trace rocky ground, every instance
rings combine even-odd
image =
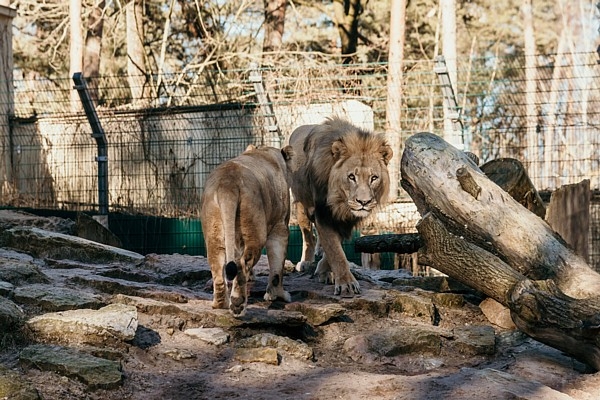
[[[600,399],[600,375],[561,352],[532,340],[515,330],[505,309],[477,293],[444,277],[416,278],[402,271],[373,271],[353,268],[364,292],[353,298],[332,297],[333,288],[289,268],[283,283],[292,295],[292,303],[263,302],[267,270],[265,259],[256,266],[249,310],[245,318],[235,319],[225,311],[211,309],[210,270],[204,258],[180,255],[140,255],[77,237],[77,222],[1,211],[0,224],[0,399],[188,399],[471,399]]]

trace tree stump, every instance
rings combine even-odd
[[[467,155],[450,145],[437,135],[420,132],[407,140],[401,162],[401,184],[413,199],[422,217],[416,227],[424,244],[418,251],[419,262],[428,265],[493,298],[510,309],[513,320],[519,329],[538,340],[563,351],[600,371],[600,275],[590,268],[582,257],[574,253],[543,219],[514,199],[503,189],[487,177]]]

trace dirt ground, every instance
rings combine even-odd
[[[84,384],[55,373],[31,369],[21,371],[45,399],[135,400],[250,399],[254,400],[307,399],[409,399],[413,400],[486,398],[491,399],[577,399],[588,400],[600,398],[600,374],[591,372],[582,364],[556,350],[532,340],[516,331],[506,331],[496,327],[496,353],[488,356],[468,356],[446,349],[439,355],[410,354],[389,359],[366,362],[353,361],[343,350],[344,341],[355,334],[374,332],[399,325],[420,326],[426,322],[398,313],[379,314],[367,309],[348,309],[344,316],[317,327],[262,328],[252,327],[225,328],[232,337],[228,344],[216,346],[189,336],[181,331],[153,326],[154,316],[140,313],[138,334],[121,357],[124,376],[123,385],[118,389],[89,391]],[[263,331],[302,340],[314,349],[314,360],[302,360],[281,352],[278,366],[260,362],[243,363],[235,359],[235,344],[241,339]],[[477,306],[477,299],[471,296],[462,308],[439,308],[439,328],[450,330],[458,326],[489,324]],[[314,294],[332,292],[332,286],[324,286],[309,276],[293,272],[284,277],[285,286],[292,293],[293,301],[332,301]],[[283,302],[266,303],[261,298],[266,277],[258,276],[252,290],[251,308],[284,308]],[[18,347],[1,354],[0,363],[18,369]],[[210,299],[209,282],[194,289],[201,298]],[[376,283],[360,280],[363,290],[382,290]],[[532,389],[525,382],[540,384]],[[499,373],[509,374],[509,379]]]
[[[380,272],[363,270],[358,278],[363,293],[351,300],[332,296],[333,286],[320,283],[309,275],[296,272],[289,268],[283,284],[292,296],[292,302],[326,305],[336,303],[345,308],[344,314],[321,325],[285,326],[242,325],[237,327],[221,326],[231,337],[227,344],[215,345],[186,334],[184,329],[192,327],[188,320],[173,328],[160,323],[160,316],[138,312],[138,328],[134,340],[128,343],[124,351],[106,349],[106,357],[120,360],[124,377],[122,386],[108,390],[91,390],[84,384],[68,376],[35,368],[23,368],[19,362],[19,351],[29,343],[10,340],[9,336],[1,338],[0,365],[14,370],[37,389],[44,400],[157,400],[246,399],[258,400],[305,399],[433,400],[484,399],[561,399],[600,400],[600,374],[557,350],[535,341],[515,330],[507,330],[495,326],[495,352],[489,355],[468,355],[454,347],[449,334],[439,354],[433,355],[420,352],[354,361],[344,349],[345,340],[357,335],[371,334],[395,327],[432,327],[432,321],[387,309],[372,299],[390,291],[420,293],[416,288],[390,285],[395,276],[405,278],[401,271],[388,271],[384,280]],[[313,348],[314,358],[308,361],[278,348],[279,359],[276,365],[263,362],[242,362],[236,358],[236,349],[241,339],[265,332],[301,341]],[[478,306],[483,297],[466,291],[462,307],[437,306],[436,328],[442,336],[456,328],[490,324]],[[186,297],[210,309],[212,283],[207,279],[155,287],[157,292],[147,291],[147,297],[153,300],[185,288]],[[271,303],[262,300],[268,273],[265,260],[255,267],[256,278],[250,291],[249,310],[282,309],[287,305],[279,301]],[[131,286],[144,266],[116,267],[117,278],[102,276],[103,280],[115,279],[122,290],[127,291],[128,276],[132,276]],[[163,271],[174,270],[188,262],[190,256],[161,255],[155,257]],[[35,262],[47,276],[62,276],[57,270],[62,263],[66,277],[70,262],[53,263],[40,259]],[[0,218],[6,224],[21,226],[33,224],[11,215]],[[193,271],[197,267],[210,271],[204,258],[193,259]],[[23,307],[30,316],[41,313],[39,309]],[[67,281],[54,281],[52,285],[71,284]],[[32,397],[14,397],[10,400],[28,400]],[[114,292],[105,294],[109,300]]]

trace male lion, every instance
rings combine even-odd
[[[317,266],[315,273],[323,282],[333,273],[334,295],[352,295],[360,292],[360,286],[350,271],[349,264],[342,249],[342,240],[351,236],[352,230],[384,200],[389,191],[389,177],[387,166],[394,153],[382,135],[372,133],[361,129],[339,118],[331,118],[319,125],[310,125],[300,126],[292,132],[289,142],[294,152],[294,158],[289,164],[291,175],[291,188],[297,207],[299,225],[303,239],[303,255],[296,268],[301,271],[314,261],[315,239],[312,230],[312,222],[316,225],[319,242],[324,254]]]
[[[225,162],[212,171],[206,182],[201,202],[201,219],[207,250],[207,256],[212,275],[214,292],[213,308],[229,308],[234,316],[240,317],[245,314],[247,302],[247,289],[246,284],[254,266],[260,258],[262,249],[266,247],[270,270],[267,288],[264,297],[268,302],[280,298],[287,302],[291,301],[290,294],[283,289],[283,269],[288,244],[290,208],[290,200],[286,161],[289,161],[293,153],[289,146],[283,150],[270,147],[257,147],[250,145],[241,155]]]

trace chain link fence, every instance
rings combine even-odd
[[[385,63],[339,65],[306,55],[306,59],[279,67],[260,67],[249,62],[246,69],[224,70],[213,66],[196,73],[154,76],[104,76],[86,80],[108,145],[108,198],[110,215],[145,217],[141,235],[147,235],[156,222],[170,236],[178,228],[182,232],[173,249],[156,248],[149,245],[136,251],[202,252],[202,246],[183,237],[202,231],[195,223],[167,228],[156,217],[176,222],[197,220],[199,203],[205,179],[216,165],[242,152],[248,144],[284,145],[291,131],[300,124],[319,123],[332,114],[346,117],[361,127],[386,132],[387,67]],[[482,163],[501,157],[514,157],[523,162],[536,188],[548,192],[567,184],[589,179],[594,194],[599,190],[600,67],[596,53],[537,56],[536,93],[527,96],[525,61],[517,57],[491,57],[460,60],[455,90],[464,148],[478,155]],[[98,154],[92,131],[69,76],[61,80],[15,79],[13,93],[0,94],[1,119],[3,160],[0,164],[0,204],[7,207],[94,212],[98,211]],[[401,141],[422,130],[444,135],[443,88],[433,60],[404,62],[400,112]],[[378,213],[370,232],[411,232],[418,216],[401,192],[395,202]],[[590,262],[600,264],[600,206],[593,200],[590,242]],[[400,165],[399,151],[392,161]],[[131,220],[121,224],[133,229]]]

